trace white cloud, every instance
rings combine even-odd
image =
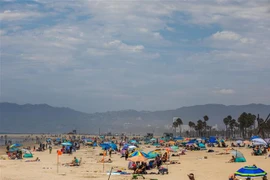
[[[239,34],[231,31],[219,31],[217,32],[210,37],[214,40],[229,41],[238,41],[244,44],[249,43],[254,43],[255,41],[254,39],[250,38],[243,37]]]
[[[218,90],[214,90],[213,92],[217,94],[228,95],[235,94],[235,91],[232,89],[222,89]]]
[[[242,37],[240,35],[234,32],[228,31],[220,31],[222,32],[218,32],[212,35],[213,38],[219,40],[238,40]]]
[[[41,17],[42,15],[41,13],[33,12],[25,12],[15,11],[5,10],[5,11],[0,13],[0,20],[3,21],[12,21],[24,19],[29,18],[34,18]]]
[[[112,48],[117,49],[122,51],[137,52],[142,52],[144,50],[144,46],[143,45],[139,45],[131,46],[133,45],[128,45],[124,43],[119,40],[113,40],[115,41],[111,41],[104,44],[105,47],[108,48]]]

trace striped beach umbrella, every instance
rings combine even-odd
[[[267,175],[267,173],[263,170],[255,166],[246,166],[240,169],[236,172],[235,173],[236,176],[239,176],[247,178],[262,177]]]

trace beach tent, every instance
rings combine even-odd
[[[256,139],[252,139],[252,143],[255,145],[262,145],[267,146],[267,144],[263,139],[259,138],[254,138]]]
[[[218,143],[217,139],[215,139],[217,138],[212,136],[209,138],[209,142],[212,143]]]
[[[231,154],[235,157],[235,162],[246,162],[246,160],[243,154],[239,151],[235,150],[231,150]]]
[[[30,150],[26,149],[21,149],[22,153],[24,154],[23,157],[26,158],[32,158],[33,156],[33,155]]]
[[[206,149],[206,148],[205,144],[201,143],[199,143],[198,146],[202,149]]]
[[[235,173],[236,176],[240,176],[243,177],[248,178],[263,177],[267,175],[267,173],[263,170],[255,166],[243,166],[245,167],[241,168],[237,171]]]

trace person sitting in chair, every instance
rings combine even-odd
[[[233,155],[232,158],[227,162],[231,163],[235,162],[235,157]]]

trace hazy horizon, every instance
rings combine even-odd
[[[29,103],[34,104],[44,103],[58,107],[67,107],[87,113],[112,111],[127,109],[154,111],[173,109],[181,107],[202,104],[211,104],[238,105],[254,103],[269,104],[270,100],[270,20],[270,10],[269,1],[265,0],[260,1],[248,0],[243,1],[223,0],[193,1],[127,1],[91,1],[81,0],[75,1],[29,0],[25,1],[15,0],[2,0],[0,4],[1,72],[1,102],[9,102],[21,104]]]
[[[143,110],[134,109],[126,108],[128,109],[123,109],[113,110],[114,111],[125,111],[132,110],[140,112],[142,111],[146,111],[152,112],[161,111],[174,110],[183,108],[188,107],[199,106],[214,105],[231,106],[246,106],[254,104],[259,105],[264,105],[269,106],[270,104],[257,103],[241,104],[231,104],[225,105],[227,104],[220,104],[211,103],[207,104],[198,104],[187,106],[176,107],[171,109],[165,109],[151,110],[141,109]],[[7,103],[21,105],[46,105],[50,106],[54,108],[68,108],[79,112],[91,114],[94,113],[101,113],[112,112],[112,110],[92,112],[88,112],[77,109],[72,108],[67,106],[54,106],[49,104],[43,103],[33,104],[29,103],[25,103],[19,104],[21,103],[7,102],[0,102],[1,103]]]

